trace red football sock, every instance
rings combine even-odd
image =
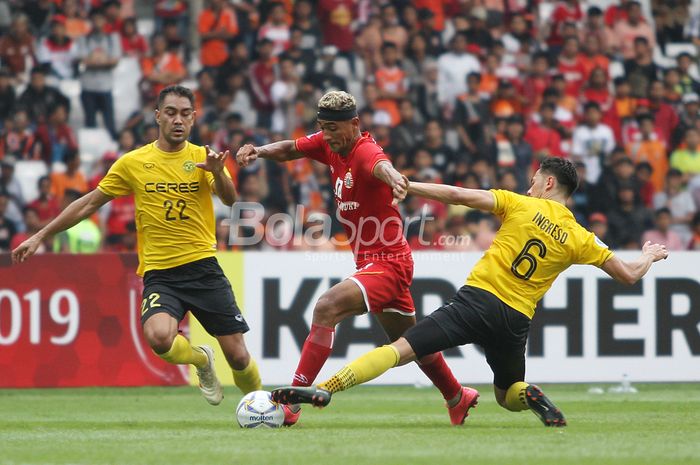
[[[441,353],[437,353],[422,358],[418,364],[421,369],[431,381],[440,391],[445,400],[453,399],[460,391],[462,387],[453,374]]]
[[[300,360],[293,379],[292,386],[310,386],[314,381],[323,366],[330,355],[332,350],[334,335],[334,328],[320,326],[312,324],[311,330],[303,346]]]

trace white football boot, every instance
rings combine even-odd
[[[201,368],[197,368],[197,373],[199,380],[199,388],[207,402],[212,405],[219,405],[223,398],[223,389],[215,373],[214,358],[213,350],[208,346],[202,345],[197,347],[205,353],[208,359],[208,362],[206,366]]]

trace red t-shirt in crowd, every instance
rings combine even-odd
[[[327,45],[334,45],[341,51],[349,51],[353,50],[355,38],[352,28],[352,24],[356,14],[356,6],[354,0],[319,0],[318,7],[318,14],[320,21],[323,39],[323,43]]]
[[[114,198],[110,203],[110,212],[106,222],[106,231],[108,236],[115,235],[123,235],[127,233],[127,223],[134,221],[135,215],[135,208],[133,195]]]
[[[52,219],[56,217],[60,212],[59,204],[55,197],[52,196],[45,200],[36,199],[28,205],[28,206],[37,210],[40,221],[44,222]]]
[[[583,18],[583,12],[578,2],[572,9],[566,2],[560,2],[556,7],[550,18],[550,34],[547,40],[547,44],[557,46],[562,45],[563,41],[561,34],[561,29],[566,22],[573,22],[579,24]]]
[[[574,60],[565,59],[562,55],[559,60],[557,68],[559,73],[563,75],[566,83],[565,94],[577,98],[578,98],[583,84],[586,73],[586,69],[585,65],[578,55]]]
[[[396,206],[392,204],[393,198],[391,188],[373,175],[374,168],[380,161],[389,160],[383,150],[367,132],[363,134],[346,158],[334,152],[324,140],[322,132],[295,139],[296,150],[308,157],[330,166],[332,182],[336,202],[340,219],[345,229],[358,266],[370,261],[400,259],[410,259],[411,252],[403,233],[402,219]]]

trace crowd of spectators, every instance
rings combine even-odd
[[[197,121],[191,141],[235,153],[243,143],[260,144],[316,132],[316,100],[329,89],[349,90],[357,99],[362,129],[370,132],[391,157],[396,168],[412,179],[475,188],[499,188],[525,193],[542,157],[567,157],[576,163],[582,181],[569,206],[577,219],[613,248],[638,249],[646,239],[666,244],[670,250],[700,249],[700,76],[697,65],[700,46],[700,12],[685,0],[647,1],[441,0],[207,0],[202,2],[152,0],[152,33],[145,37],[139,31],[147,21],[134,19],[134,1],[68,0],[0,1],[0,251],[7,251],[48,222],[67,204],[94,187],[117,157],[158,137],[153,115],[158,91],[179,82],[195,90]],[[257,228],[234,228],[246,236],[265,233],[265,220],[276,213],[288,213],[302,221],[302,233],[314,227],[324,213],[335,212],[328,168],[305,158],[281,165],[265,160],[240,170],[230,158],[229,166],[242,200],[263,204],[266,217]],[[485,250],[499,225],[492,215],[411,197],[400,206],[408,224],[425,214],[435,219],[407,232],[413,249]],[[45,245],[46,251],[134,251],[136,246],[133,199],[125,198],[111,202],[95,216]],[[114,70],[122,60],[136,60],[141,76],[132,95],[140,108],[123,121],[115,119]],[[77,132],[102,126],[117,145],[84,173]],[[37,198],[25,198],[14,167],[24,161],[41,161],[48,173],[38,180]],[[72,101],[58,89],[64,79],[79,82],[83,121],[69,125]],[[331,242],[309,245],[295,240],[281,245],[263,241],[248,247],[327,250],[344,247]],[[217,234],[220,249],[231,249],[228,211],[218,205]],[[342,229],[334,222],[332,234],[342,236]]]

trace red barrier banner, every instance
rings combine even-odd
[[[142,282],[135,273],[137,263],[136,254],[103,254],[89,255],[47,254],[34,256],[24,264],[10,266],[9,254],[0,256],[0,387],[53,387],[175,385],[188,383],[187,368],[170,365],[154,355],[142,336],[140,313]]]

